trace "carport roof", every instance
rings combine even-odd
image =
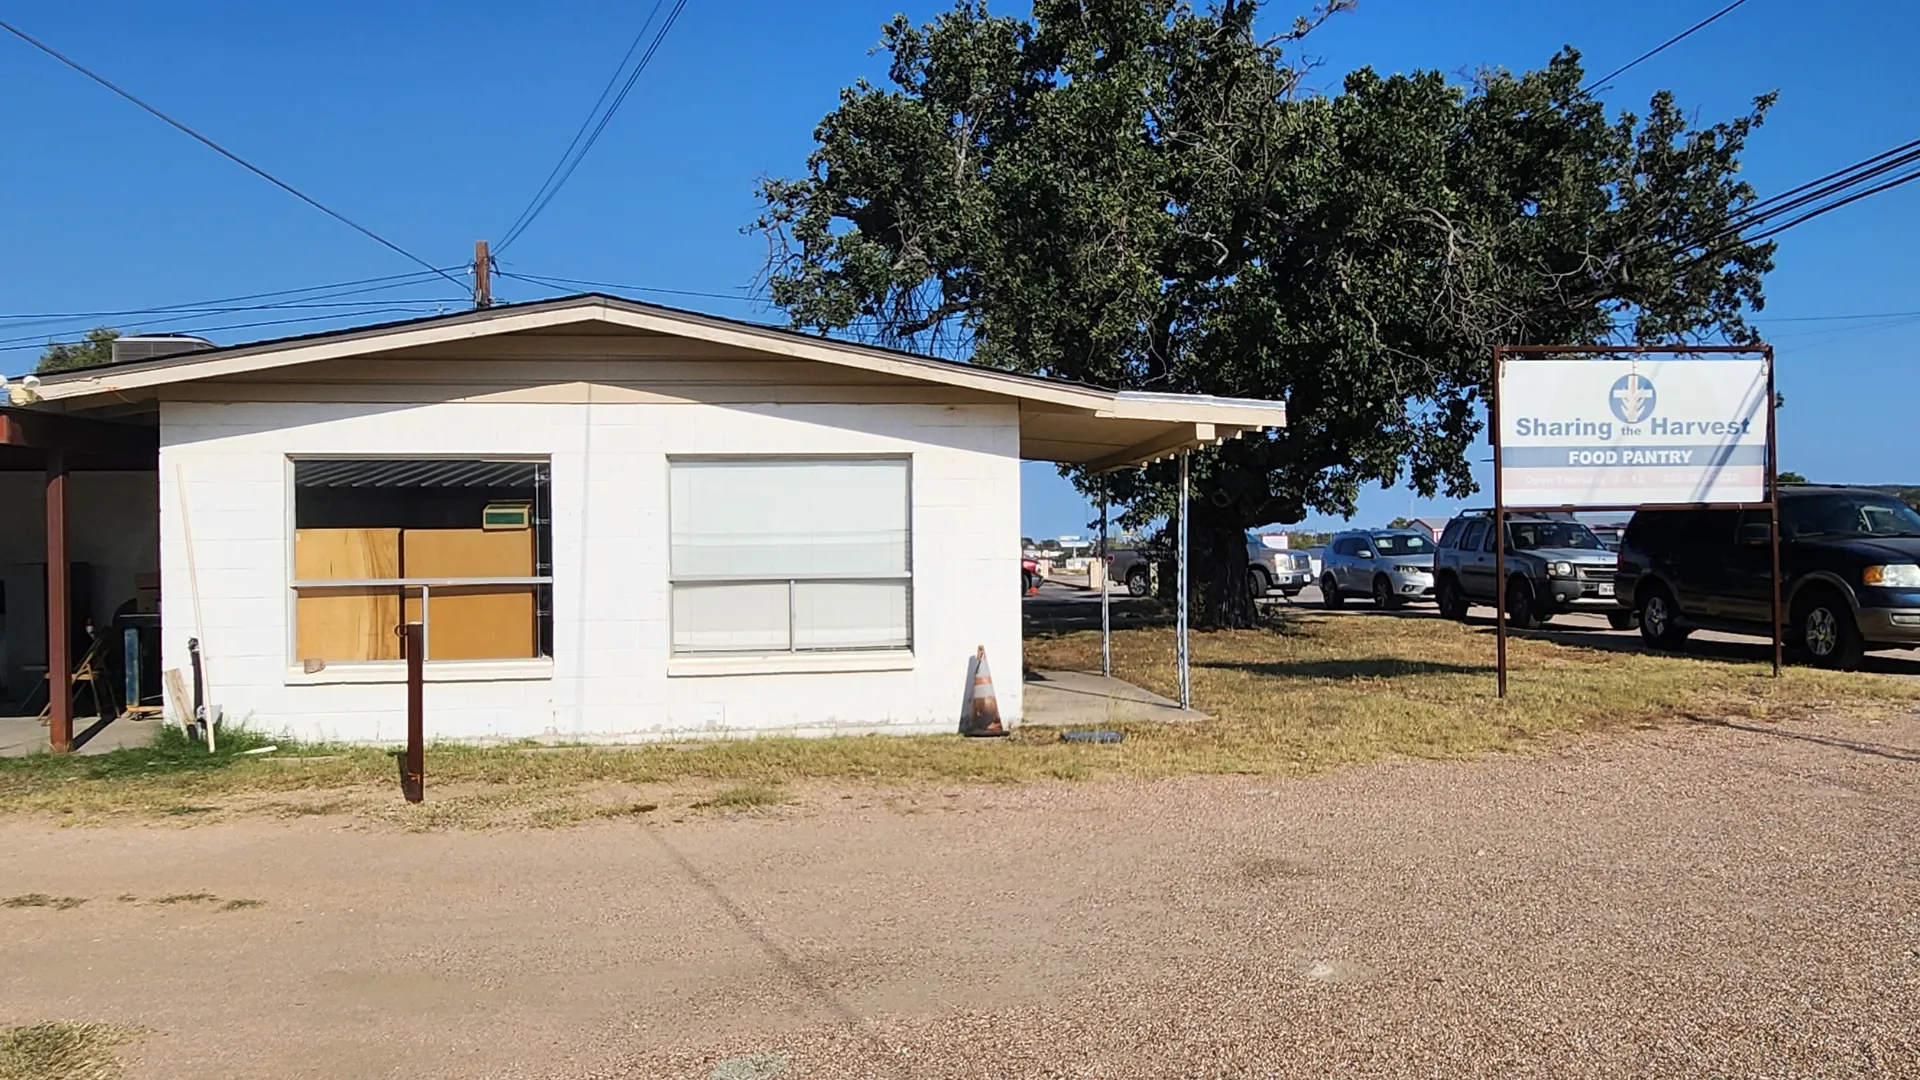
[[[1191,395],[1118,391],[841,341],[594,293],[114,364],[44,376],[38,392],[43,402],[75,412],[160,396],[167,387],[208,380],[230,380],[305,364],[451,345],[510,334],[617,333],[682,338],[777,359],[809,361],[865,371],[879,376],[955,388],[1015,401],[1020,405],[1022,456],[1106,470],[1133,467],[1178,451],[1286,424],[1284,402]]]

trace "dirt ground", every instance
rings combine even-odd
[[[567,1078],[1090,1077],[1779,1077],[1920,1075],[1920,719],[1743,728],[1710,725],[1568,741],[1549,751],[1449,764],[1393,763],[1306,781],[1210,778],[1147,785],[1109,782],[887,794],[814,788],[797,807],[744,815],[608,822],[573,829],[412,834],[307,821],[99,829],[0,824],[0,894],[34,898],[0,908],[0,1025],[92,1020],[141,1029],[123,1049],[131,1078],[563,1077]]]

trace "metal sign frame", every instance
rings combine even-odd
[[[1494,509],[1496,594],[1497,682],[1499,699],[1508,697],[1508,657],[1506,535],[1507,513],[1503,477],[1500,395],[1501,377],[1507,360],[1551,356],[1591,357],[1640,356],[1762,355],[1766,371],[1766,403],[1765,502],[1739,503],[1656,504],[1663,508],[1678,509],[1767,510],[1769,517],[1772,579],[1771,618],[1774,678],[1781,675],[1784,650],[1777,450],[1777,400],[1773,346],[1763,344],[1752,346],[1714,345],[1690,346],[1494,346],[1492,357],[1489,408],[1494,467]],[[1527,511],[1602,512],[1630,512],[1644,508],[1638,504],[1582,504],[1556,507],[1527,507]]]

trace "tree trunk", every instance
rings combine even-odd
[[[1204,629],[1244,629],[1259,626],[1259,616],[1252,591],[1245,537],[1245,525],[1230,510],[1213,507],[1200,499],[1188,507],[1192,513],[1190,579],[1200,595],[1195,624]]]

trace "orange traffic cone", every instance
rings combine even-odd
[[[977,651],[974,663],[973,682],[968,712],[963,720],[962,734],[971,737],[1000,737],[1008,734],[1002,723],[984,649],[982,645]]]

